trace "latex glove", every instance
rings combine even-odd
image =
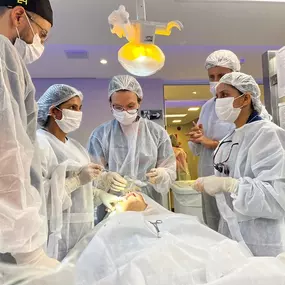
[[[119,197],[108,193],[102,190],[97,189],[98,193],[99,191],[98,195],[101,201],[109,210],[113,210],[115,205],[120,201],[122,201],[122,197]]]
[[[234,193],[238,187],[238,180],[230,177],[222,177],[210,176],[208,177],[204,177],[197,179],[193,186],[194,189],[199,192],[205,192],[212,196],[216,196],[214,195],[221,192],[227,192]]]
[[[86,184],[94,180],[98,177],[99,177],[103,169],[103,166],[97,164],[91,163],[81,169],[78,175],[76,175],[66,178],[65,183],[65,189],[68,194],[70,194],[81,186]]]
[[[16,261],[18,265],[27,265],[35,267],[37,267],[56,268],[56,267],[61,264],[55,259],[50,258],[47,256],[42,248],[40,248],[32,252],[26,253],[22,253],[12,254]]]
[[[79,180],[81,185],[84,185],[96,179],[101,173],[103,169],[103,166],[97,164],[91,163],[86,166],[82,168],[78,175]]]
[[[108,186],[106,187],[110,188],[107,190],[113,190],[111,191],[119,192],[124,191],[127,185],[127,182],[122,176],[115,172],[106,172],[101,174],[101,180],[103,180],[103,183],[106,182]]]
[[[166,170],[163,168],[154,168],[153,169],[152,168],[148,174],[147,172],[146,176],[149,178],[149,182],[152,184],[156,184],[160,183],[165,176],[166,174],[167,176]]]

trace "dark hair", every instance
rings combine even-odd
[[[50,120],[50,116],[48,116],[46,121],[44,125],[41,127],[44,128],[48,127]]]
[[[173,147],[179,147],[179,142],[178,144],[177,137],[173,134],[171,134],[170,137],[171,143]]]
[[[48,116],[46,121],[43,127],[44,128],[46,128],[49,124],[50,120],[50,116]],[[54,107],[55,108],[59,108],[60,110],[60,106],[66,102],[61,103],[61,104]]]
[[[232,85],[230,85],[231,87],[237,91],[238,91],[239,94],[242,95],[245,93],[243,92],[242,92],[234,86]]]
[[[130,92],[130,90],[123,89],[121,90],[115,91],[118,92]],[[137,102],[140,104],[142,100],[136,93],[137,97]],[[109,102],[112,103],[112,94],[109,99]]]
[[[4,15],[4,14],[8,9],[8,8],[4,6],[0,6],[0,17]]]
[[[239,94],[242,95],[246,93],[247,92],[242,92],[235,87],[231,85],[231,87],[238,91]],[[251,101],[251,109],[254,110],[255,110],[253,104],[252,99]]]

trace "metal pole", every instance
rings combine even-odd
[[[136,8],[137,16],[137,20],[146,21],[146,13],[145,0],[136,0]]]
[[[276,51],[268,51],[262,55],[263,80],[264,90],[264,96],[265,106],[268,112],[272,115],[274,123],[275,123],[280,126],[278,106],[279,101],[278,94],[278,90],[277,73],[276,68],[272,61],[276,55]]]

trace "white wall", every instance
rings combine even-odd
[[[82,91],[84,95],[83,108],[83,121],[80,129],[71,135],[85,146],[92,131],[95,128],[101,124],[113,118],[110,109],[107,93],[109,80],[105,79],[33,79],[37,91],[36,96],[37,100],[47,89],[47,88],[53,84],[61,83],[68,84]],[[158,79],[142,79],[144,80],[139,80],[142,86],[144,93],[143,103],[140,109],[152,109],[157,110],[164,109],[163,86],[163,81]]]

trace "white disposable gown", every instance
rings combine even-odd
[[[235,194],[218,194],[225,195],[225,199],[236,215],[241,235],[247,245],[254,255],[259,256],[276,256],[280,253],[285,251],[285,131],[273,123],[266,121],[257,121],[245,125],[226,137],[224,141],[233,141],[221,144],[217,149],[216,154],[215,163],[223,162],[229,157],[228,165],[230,172],[229,176],[238,179],[239,183],[238,188]],[[219,232],[226,236],[231,237],[226,221],[221,217],[219,228]],[[221,172],[215,171],[215,176],[222,176]]]
[[[37,147],[35,141],[36,137],[37,115],[37,107],[35,99],[35,89],[30,76],[23,61],[14,47],[6,37],[0,35],[0,123],[1,129],[0,154],[0,253],[24,253],[32,251],[44,245],[46,241],[46,222],[45,211],[42,207],[42,201],[43,197],[40,169],[40,164],[37,155]]]
[[[229,123],[219,120],[216,114],[215,109],[215,98],[212,98],[203,105],[200,115],[198,123],[203,125],[204,133],[205,136],[213,140],[220,141],[230,132],[235,128],[234,124]],[[199,177],[210,176],[214,174],[213,161],[213,149],[209,149],[202,145],[189,142],[189,146],[195,156],[200,156],[198,168],[198,173]],[[205,223],[212,229],[217,231],[220,217],[216,202],[214,198],[206,193],[202,193],[202,197],[203,215]]]
[[[70,138],[64,143],[59,140],[53,135],[43,130],[38,130],[37,135],[42,157],[42,170],[44,189],[46,194],[49,226],[48,249],[48,255],[59,260],[63,259],[71,248],[87,233],[93,228],[94,222],[94,207],[92,183],[85,184],[70,194],[65,189],[66,178],[79,172],[82,167],[90,163],[90,159],[86,150],[76,141]],[[98,201],[95,196],[96,205]]]
[[[109,170],[131,178],[135,178],[144,182],[147,181],[146,174],[153,168],[164,168],[167,174],[158,184],[153,185],[149,184],[142,191],[160,203],[160,194],[165,194],[169,191],[170,185],[176,180],[176,160],[168,134],[161,126],[147,119],[140,119],[139,121],[127,126],[121,126],[117,120],[113,120],[102,125],[93,131],[88,143],[88,150],[95,163],[101,163]]]

